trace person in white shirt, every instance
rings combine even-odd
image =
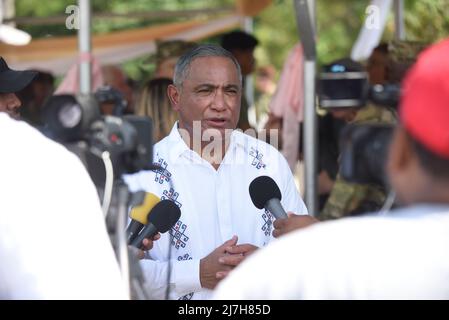
[[[257,209],[251,201],[248,189],[252,179],[262,175],[268,175],[276,181],[282,193],[282,204],[286,210],[294,211],[300,214],[307,214],[307,210],[295,186],[293,176],[283,156],[272,146],[236,130],[242,91],[242,79],[239,64],[229,52],[220,47],[212,45],[201,45],[185,54],[179,59],[175,69],[174,84],[169,87],[168,94],[173,107],[179,113],[179,119],[168,136],[154,146],[155,161],[161,168],[155,172],[145,171],[124,177],[131,191],[144,190],[175,202],[181,208],[181,217],[171,231],[173,243],[165,233],[149,252],[149,258],[140,261],[146,279],[147,289],[153,299],[164,299],[168,284],[169,299],[208,299],[212,290],[233,268],[259,247],[267,245],[272,239],[272,215],[267,211]],[[167,283],[168,272],[172,273]]]
[[[289,233],[265,249],[260,251],[241,265],[219,286],[214,294],[214,299],[449,299],[449,137],[447,125],[449,121],[449,88],[447,78],[449,71],[449,38],[423,52],[404,80],[400,108],[400,125],[396,127],[391,143],[388,159],[388,172],[391,184],[404,208],[392,210],[383,215],[343,219],[333,222],[316,223],[306,228]],[[277,236],[291,230],[293,225],[301,227],[306,225],[301,217],[292,216],[279,225]],[[261,269],[269,269],[272,277],[261,277]]]
[[[81,161],[77,157],[62,146],[48,139],[36,130],[24,122],[13,120],[4,112],[0,116],[0,196],[0,299],[128,299],[118,264],[106,228],[96,189]]]

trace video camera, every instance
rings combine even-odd
[[[131,203],[140,204],[143,200],[142,193],[130,194],[127,186],[121,179],[123,174],[155,169],[153,165],[152,122],[150,118],[131,115],[119,116],[102,116],[97,102],[118,102],[116,109],[119,115],[124,106],[119,96],[106,89],[94,95],[56,95],[51,97],[44,106],[42,116],[45,124],[42,132],[51,138],[61,143],[78,156],[85,166],[97,188],[98,195],[103,198],[102,204],[105,221],[112,245],[115,250],[124,279],[129,279],[131,298],[148,299],[142,286],[143,277],[136,257],[128,252],[125,230],[128,218],[127,212]]]
[[[394,125],[380,124],[349,124],[343,130],[340,137],[340,172],[342,177],[349,182],[367,184],[376,184],[385,188],[389,187],[385,168],[389,145]],[[396,108],[398,104],[400,93],[400,86],[396,84],[376,85],[370,87],[367,72],[356,70],[349,70],[345,65],[332,64],[325,72],[319,75],[317,87],[318,89],[319,103],[322,108],[362,108],[370,102],[380,106]]]
[[[369,101],[380,106],[391,107],[396,108],[399,102],[400,88],[399,84],[377,84],[370,87],[367,73],[362,71],[354,71],[346,72],[343,65],[339,72],[325,72],[320,74],[317,85],[319,98],[319,105],[323,108],[349,108],[347,107],[357,108],[364,107]]]
[[[119,177],[125,173],[131,173],[150,168],[152,161],[152,122],[150,118],[131,115],[119,116],[101,116],[97,99],[91,95],[69,95],[65,94],[52,96],[43,108],[43,117],[45,125],[43,131],[49,137],[63,144],[78,155],[86,166],[94,182],[98,186],[103,185],[105,178],[105,168],[102,157],[106,151],[109,155],[113,166],[114,177]]]

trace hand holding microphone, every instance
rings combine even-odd
[[[300,229],[305,228],[316,223],[320,221],[313,217],[308,215],[297,215],[288,211],[288,219],[280,219],[273,222],[273,228],[274,226],[273,235],[276,239],[277,238],[292,231]]]
[[[126,231],[126,232],[128,238],[127,241],[130,245],[148,222],[148,217],[150,213],[153,208],[160,200],[157,196],[152,193],[144,193],[143,200],[139,201],[141,204],[133,208],[130,213],[130,218],[132,219]]]
[[[251,198],[255,206],[260,209],[266,208],[276,219],[273,223],[274,228],[273,232],[273,236],[277,238],[282,235],[298,229],[304,228],[318,222],[318,220],[308,215],[297,215],[289,212],[288,216],[280,202],[281,198],[282,198],[280,190],[275,181],[271,178],[267,176],[261,176],[254,179],[249,186],[249,190]]]
[[[143,247],[145,239],[150,239],[154,237],[158,232],[163,233],[167,232],[170,228],[174,226],[179,219],[181,214],[179,207],[171,200],[162,200],[156,204],[149,214],[147,223],[139,234],[135,238],[131,243],[131,245],[139,249]]]
[[[271,177],[267,176],[259,176],[252,181],[249,187],[249,191],[251,199],[253,203],[259,210],[264,208],[270,212],[277,219],[283,219],[288,217],[286,212],[282,206],[280,202],[282,198],[281,192],[275,181]]]

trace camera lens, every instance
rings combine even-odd
[[[69,103],[61,107],[58,113],[58,119],[61,124],[64,128],[68,128],[68,129],[76,127],[80,122],[82,118],[82,111],[80,105],[78,104]]]

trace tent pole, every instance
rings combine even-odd
[[[91,11],[90,0],[78,0],[79,12],[79,17],[80,27],[78,31],[78,41],[79,51],[80,65],[79,86],[81,94],[87,94],[91,93],[91,81],[92,83],[91,74]]]
[[[316,216],[318,212],[317,181],[317,122],[315,106],[315,84],[316,70],[315,17],[315,0],[295,0],[296,19],[305,58],[304,65],[304,81],[304,100],[303,141],[305,181],[305,202],[310,215]]]
[[[398,40],[405,40],[406,36],[404,21],[404,4],[403,0],[394,0],[394,9],[395,29],[395,38]]]
[[[249,107],[253,106],[254,102],[254,78],[252,74],[245,76],[245,96],[247,100],[248,104]],[[243,27],[244,31],[250,34],[253,34],[254,29],[253,24],[253,18],[251,17],[244,17],[243,23]]]

